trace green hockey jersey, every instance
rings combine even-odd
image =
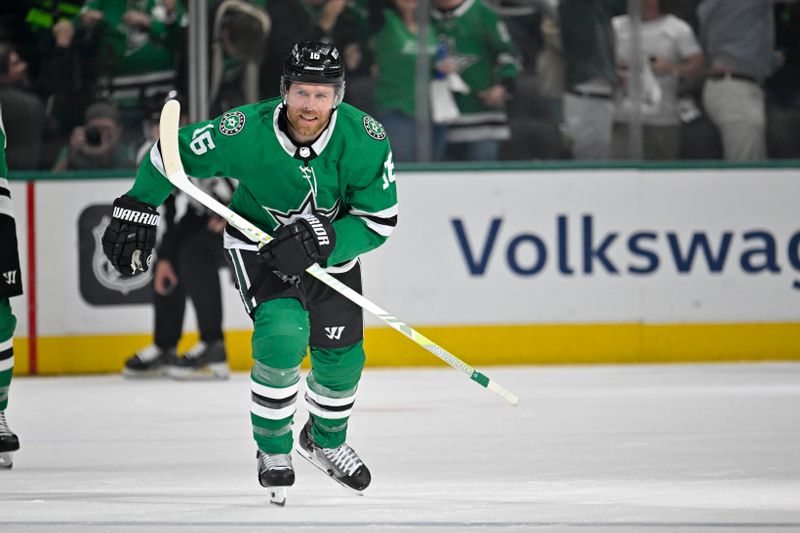
[[[446,48],[449,59],[454,62],[460,76],[469,88],[469,93],[455,93],[455,100],[461,115],[449,123],[448,140],[452,142],[470,142],[486,140],[505,140],[511,137],[506,109],[486,106],[477,94],[496,84],[511,86],[521,70],[521,65],[516,48],[502,19],[481,0],[464,0],[458,7],[448,10],[434,8],[431,12],[434,30]]]
[[[239,182],[229,207],[270,234],[281,225],[289,224],[302,214],[317,213],[332,219],[337,237],[336,246],[328,261],[328,265],[341,265],[382,244],[392,232],[397,220],[397,200],[394,168],[390,146],[382,125],[368,115],[347,104],[340,104],[333,112],[328,126],[316,141],[307,145],[295,145],[281,126],[285,115],[281,97],[235,108],[214,119],[184,127],[178,131],[181,157],[187,175],[197,178],[220,176],[231,177]],[[140,166],[135,183],[128,194],[149,204],[158,205],[166,199],[173,187],[166,178],[158,144],[155,144]],[[228,234],[225,247],[255,249],[252,243],[237,242]]]
[[[119,108],[140,107],[146,95],[165,93],[174,88],[176,83],[177,51],[181,50],[186,20],[183,0],[176,0],[172,11],[167,10],[165,0],[87,0],[81,11],[94,10],[103,12],[103,18],[98,24],[98,28],[88,33],[99,37],[97,61],[101,69],[101,86],[103,96],[112,100]],[[129,10],[138,11],[150,17],[150,28],[133,27],[125,23],[125,15]]]

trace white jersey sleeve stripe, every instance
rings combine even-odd
[[[349,210],[350,214],[356,216],[362,220],[369,229],[382,236],[387,237],[391,235],[397,222],[397,217],[398,211],[397,204],[388,208],[375,212],[369,212],[362,210],[353,208]]]
[[[349,213],[357,216],[370,216],[380,218],[389,218],[398,216],[398,205],[396,204],[388,208],[375,212],[368,212],[363,210],[352,208],[349,211]]]
[[[390,236],[394,229],[394,225],[382,224],[376,222],[368,218],[359,217],[366,225],[369,229],[378,234],[382,236],[386,237]]]
[[[150,151],[150,160],[153,165],[162,175],[166,177],[166,171],[163,162],[158,142],[153,144],[153,145]]]
[[[13,205],[10,198],[6,196],[0,196],[0,214],[7,216],[11,218],[15,218],[14,215]]]

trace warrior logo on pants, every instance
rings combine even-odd
[[[326,336],[330,339],[341,339],[342,334],[346,326],[337,326],[335,327],[325,327]]]

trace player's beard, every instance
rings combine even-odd
[[[294,131],[304,138],[316,138],[321,132],[327,124],[331,116],[332,110],[322,113],[310,111],[305,111],[288,106],[287,109],[287,118],[290,125]],[[315,122],[309,123],[302,120],[301,116],[307,118],[315,118]]]

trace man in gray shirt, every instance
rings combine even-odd
[[[624,0],[561,0],[558,11],[566,70],[566,80],[567,90],[564,96],[564,116],[571,141],[573,158],[584,160],[607,160],[610,152],[614,106],[614,93],[618,85],[614,47],[614,38],[611,22],[612,15],[624,13]]]
[[[703,89],[703,103],[708,115],[721,132],[725,159],[729,161],[761,160],[767,158],[766,145],[766,117],[764,99],[763,83],[776,67],[774,14],[774,0],[703,0],[698,7],[698,16],[700,24],[700,40],[706,54],[710,72]]]

